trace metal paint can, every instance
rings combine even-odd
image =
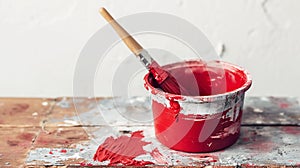
[[[225,148],[235,143],[239,137],[243,108],[244,96],[246,91],[250,88],[252,81],[249,73],[240,67],[229,63],[218,61],[212,61],[208,63],[198,60],[193,60],[182,62],[166,65],[163,68],[169,71],[179,82],[185,75],[179,74],[189,68],[196,80],[198,87],[211,88],[209,95],[194,96],[176,95],[164,92],[153,84],[150,73],[146,74],[144,78],[145,84],[145,88],[151,93],[152,105],[152,110],[154,119],[155,135],[160,142],[171,149],[188,152],[211,152]],[[186,85],[194,82],[184,79],[182,85]],[[202,71],[205,76],[201,76]],[[203,80],[196,78],[206,78]],[[237,80],[240,83],[236,84]],[[198,75],[198,68],[200,70]]]

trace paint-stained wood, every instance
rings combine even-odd
[[[56,102],[48,116],[46,121],[45,124],[46,127],[69,126],[77,126],[82,125],[80,118],[76,117],[82,113],[83,113],[97,108],[99,99],[100,100],[104,98],[79,98],[61,97],[63,98],[58,98],[57,97]]]
[[[24,165],[27,155],[27,154],[32,147],[33,142],[34,142],[36,137],[39,133],[40,129],[38,128],[23,128],[19,127],[13,128],[0,128],[0,167],[19,167],[20,165]]]
[[[109,136],[117,137],[123,135],[129,135],[132,131],[142,130],[145,136],[144,140],[152,143],[144,149],[149,152],[156,148],[161,152],[160,159],[154,158],[148,153],[139,158],[152,161],[157,165],[173,166],[177,167],[192,166],[234,167],[238,166],[245,167],[265,166],[269,167],[292,166],[300,166],[300,159],[298,155],[300,151],[300,110],[299,99],[295,98],[257,97],[247,97],[244,105],[243,124],[240,137],[237,143],[230,147],[220,151],[209,153],[196,154],[173,151],[163,146],[156,140],[153,129],[151,108],[149,99],[145,97],[134,97],[129,99],[119,98],[60,98],[54,99],[24,98],[0,98],[0,167],[42,167],[46,166],[59,167],[67,166],[72,167],[99,165],[105,166],[107,163],[94,162],[92,158],[98,146]]]
[[[49,128],[45,127],[38,135],[33,144],[33,148],[39,148],[43,147],[50,148],[60,148],[65,147],[63,148],[71,147],[82,141],[86,141],[90,139],[85,131],[85,130],[80,127],[51,127]]]
[[[243,117],[243,125],[289,125],[300,126],[300,109],[299,98],[291,97],[248,97],[245,101]]]
[[[47,115],[52,109],[53,105],[55,104],[55,100],[53,99],[30,98],[0,98],[0,125],[1,127],[12,126],[30,127],[35,126],[41,126],[41,122],[46,119]]]

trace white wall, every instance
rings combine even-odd
[[[15,96],[53,97],[60,96],[72,96],[73,74],[77,59],[81,50],[90,37],[101,27],[107,23],[98,15],[98,7],[105,6],[116,18],[144,11],[160,12],[174,14],[191,22],[201,29],[217,48],[224,43],[226,49],[222,60],[235,63],[248,69],[253,77],[253,85],[248,95],[300,96],[300,70],[298,70],[300,61],[300,35],[299,8],[300,0],[175,0],[126,0],[122,1],[112,0],[107,1],[97,0],[64,0],[49,0],[45,1],[37,0],[0,0],[0,97]],[[106,96],[110,94],[108,83],[105,89],[96,88],[96,96]]]

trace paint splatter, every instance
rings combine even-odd
[[[26,111],[29,107],[29,105],[24,103],[21,103],[17,104],[13,105],[13,106],[10,111],[9,110],[10,115],[14,115],[13,114]]]
[[[7,144],[10,146],[18,146],[19,145],[19,141],[13,140],[7,140]]]
[[[81,162],[80,165],[81,166],[88,167],[92,167],[94,165],[90,163]]]
[[[280,108],[284,109],[289,108],[290,105],[287,103],[281,103],[279,104]]]
[[[19,137],[16,138],[29,141],[33,141],[31,140],[33,139],[35,135],[32,133],[23,133],[17,136]]]
[[[164,158],[162,154],[159,152],[158,148],[155,148],[155,149],[151,151],[150,155],[155,159],[157,163],[167,165],[168,163]]]
[[[208,163],[214,162],[218,162],[219,159],[218,156],[209,154],[193,154],[188,156],[196,158],[201,162]]]
[[[63,153],[67,153],[67,150],[65,149],[63,149],[59,152]]]
[[[292,127],[283,127],[282,130],[283,131],[288,134],[295,135],[300,135],[300,131],[299,127],[294,127],[290,126]]]
[[[141,160],[135,160],[136,157],[147,153],[146,152],[142,147],[151,143],[149,142],[142,141],[143,136],[142,131],[137,131],[132,133],[130,137],[124,135],[119,137],[115,139],[112,137],[108,137],[103,144],[100,145],[97,150],[95,154],[93,159],[96,161],[110,161],[109,165],[112,166],[118,165],[133,166],[142,166],[151,164],[155,164],[153,162]]]

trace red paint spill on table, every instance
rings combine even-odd
[[[165,160],[163,155],[159,152],[158,148],[156,148],[150,152],[150,155],[155,159],[157,163],[161,164],[165,164],[165,165],[169,163]]]
[[[117,138],[109,137],[104,141],[104,143],[99,146],[95,154],[93,159],[96,161],[110,161],[109,165],[112,166],[120,165],[131,166],[142,166],[151,164],[155,164],[153,162],[141,160],[135,160],[136,157],[141,155],[146,154],[146,152],[143,148],[143,146],[150,144],[150,142],[146,142],[141,139],[145,137],[143,136],[142,131],[138,131],[131,133],[131,137],[123,135]]]

